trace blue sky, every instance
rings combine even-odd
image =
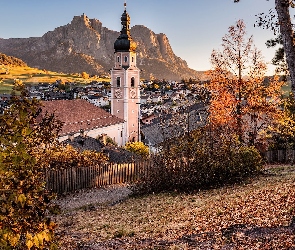
[[[256,19],[255,15],[261,12],[268,12],[272,7],[274,10],[274,0],[241,0],[241,3],[233,3],[233,0],[127,0],[127,10],[131,17],[131,26],[138,25],[144,25],[152,30],[156,33],[165,33],[176,55],[187,61],[188,65],[195,70],[206,70],[210,68],[210,55],[213,49],[220,49],[221,39],[226,34],[229,26],[234,24],[238,19],[242,19],[246,22],[248,36],[253,35],[255,44],[263,53],[266,62],[270,61],[274,54],[274,50],[265,48],[265,41],[273,36],[272,32],[258,28],[254,28],[254,24]],[[0,27],[0,38],[14,38],[39,37],[48,31],[54,30],[54,28],[70,23],[73,17],[85,13],[90,19],[95,18],[101,21],[104,26],[110,29],[120,31],[120,17],[124,9],[124,0],[11,0],[7,1],[3,0],[1,4]],[[270,67],[269,73],[272,73],[274,67]]]

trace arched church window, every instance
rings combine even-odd
[[[135,78],[133,76],[131,79],[131,87],[135,87]]]
[[[124,60],[125,63],[128,62],[128,57],[126,56],[125,55]]]
[[[120,77],[117,77],[117,87],[120,87],[121,84]]]
[[[120,58],[121,57],[117,56],[117,62],[120,62]]]
[[[132,62],[134,62],[134,57],[132,57]]]

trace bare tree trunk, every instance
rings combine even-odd
[[[279,24],[280,28],[280,32],[282,36],[284,48],[286,56],[286,59],[291,79],[291,89],[294,96],[295,96],[295,48],[293,40],[293,32],[292,27],[289,10],[290,6],[289,0],[275,0],[276,12],[277,10]]]

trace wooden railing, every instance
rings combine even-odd
[[[46,173],[46,187],[47,189],[59,194],[70,192],[86,188],[92,188],[105,186],[109,185],[122,183],[133,182],[137,180],[142,176],[148,173],[149,168],[152,162],[148,161],[143,161],[141,162],[134,162],[130,163],[118,164],[110,163],[99,166],[79,167],[74,167],[65,169],[49,170]]]
[[[286,149],[284,150],[277,150],[267,151],[265,154],[265,159],[267,163],[288,163],[293,164],[295,161],[295,150],[290,149]]]

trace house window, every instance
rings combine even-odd
[[[135,85],[135,78],[133,76],[131,79],[131,87],[134,87]]]
[[[117,87],[120,87],[120,77],[117,77]]]
[[[125,55],[124,60],[125,63],[128,62],[128,57],[126,56]]]

